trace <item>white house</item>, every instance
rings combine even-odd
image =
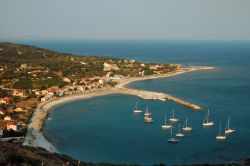
[[[11,123],[7,123],[6,128],[7,126],[7,130],[12,130],[16,131],[17,129],[17,125],[12,122]]]
[[[63,79],[64,82],[71,83],[71,80],[69,78],[65,77]]]
[[[1,110],[0,111],[0,115],[4,115],[5,113],[5,111]]]
[[[103,71],[104,69],[104,71],[117,70],[119,69],[116,64],[106,63],[106,61],[103,65],[104,67]]]
[[[6,121],[11,121],[12,120],[11,116],[7,115],[4,117],[5,122]]]

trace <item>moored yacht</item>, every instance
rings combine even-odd
[[[211,121],[209,121],[209,108],[207,112],[207,113],[203,121],[203,125],[202,123],[203,127],[209,127],[214,125],[215,124]]]
[[[133,112],[136,113],[141,113],[142,111],[143,110],[138,109],[138,102],[135,103],[137,104],[135,104]]]
[[[172,129],[171,127],[171,136],[167,141],[170,143],[178,143],[180,141],[174,137],[173,138]]]
[[[183,135],[185,134],[181,133],[180,123],[179,126],[178,133],[176,133],[176,137],[180,137],[181,138],[185,136]]]
[[[225,134],[230,134],[236,131],[236,130],[230,128],[230,117],[228,117],[228,119],[225,130]]]
[[[171,116],[169,120],[174,123],[174,122],[178,122],[178,120],[179,119],[175,118],[175,112],[173,108],[172,117]]]
[[[144,114],[144,120],[146,123],[152,123],[153,122],[152,113],[149,112],[148,110],[148,107],[146,107],[146,113]],[[146,114],[147,113],[147,114]]]
[[[189,128],[188,123],[188,117],[187,117],[184,124],[183,125],[183,129],[182,127],[183,131],[191,131],[192,129],[191,125]]]
[[[220,126],[219,135],[216,136],[216,139],[219,140],[225,140],[226,138],[226,136],[221,134],[221,123]]]
[[[172,128],[172,126],[170,122],[167,126],[166,122],[167,118],[166,120],[166,114],[165,116],[164,123],[161,127],[164,129],[168,129]]]
[[[152,114],[148,111],[148,107],[147,105],[145,112],[144,111],[144,116],[150,116]]]

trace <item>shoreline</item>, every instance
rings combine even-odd
[[[58,98],[54,98],[50,100],[41,103],[37,105],[37,107],[33,113],[33,114],[28,125],[27,132],[23,144],[23,146],[41,147],[53,153],[58,153],[57,149],[43,136],[42,130],[44,126],[44,122],[48,115],[50,111],[52,111],[55,106],[77,100],[83,99],[87,99],[99,96],[114,94],[122,94],[133,95],[145,99],[157,99],[159,100],[164,99],[168,99],[183,105],[189,107],[194,110],[201,110],[202,108],[198,106],[175,97],[165,93],[161,93],[128,88],[127,85],[133,82],[142,80],[153,79],[164,78],[178,75],[195,71],[202,70],[213,70],[215,67],[198,66],[194,66],[189,68],[183,68],[186,70],[179,70],[164,74],[158,75],[153,75],[141,77],[135,77],[119,80],[118,84],[114,87],[105,87],[100,89],[96,89],[87,91],[77,94],[75,94]]]

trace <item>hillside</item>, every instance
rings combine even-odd
[[[69,54],[61,53],[45,49],[32,46],[10,43],[2,42],[0,45],[0,69],[9,71],[6,73],[10,74],[12,70],[14,71],[23,64],[27,64],[27,66],[23,65],[22,69],[28,69],[40,67],[41,68],[47,68],[51,71],[61,73],[62,76],[66,76],[72,78],[100,76],[107,74],[107,71],[103,71],[103,65],[106,61],[106,63],[115,64],[121,70],[112,70],[116,74],[122,74],[125,76],[129,75],[133,76],[137,76],[139,71],[149,70],[150,64],[143,64],[139,62],[135,61],[131,61],[120,59],[115,59],[104,57],[84,56],[80,56]],[[167,67],[169,71],[170,70],[174,70],[176,68],[167,64],[163,67]],[[8,76],[9,78],[12,76]]]
[[[65,155],[62,155],[54,153],[53,154],[41,148],[37,148],[22,146],[18,144],[14,143],[6,143],[8,142],[2,143],[0,141],[0,147],[1,151],[0,156],[0,165],[3,166],[15,166],[19,165],[32,166],[41,166],[42,164],[45,166],[63,166],[61,165],[70,166],[122,166],[120,165],[127,166],[135,166],[137,165],[127,164],[122,164],[100,163],[89,163],[82,161],[80,162],[77,160],[72,159],[72,158]],[[202,164],[184,165],[187,166],[249,166],[250,164],[250,160],[245,160],[247,161],[242,161],[241,163],[215,164]],[[166,164],[154,164],[154,166],[163,166]],[[178,165],[181,166],[183,165]]]
[[[99,164],[87,163],[82,161],[80,162],[77,160],[72,159],[72,158],[65,155],[62,155],[54,153],[53,154],[41,148],[34,148],[30,147],[22,146],[19,144],[14,143],[0,142],[0,147],[1,151],[0,156],[0,165],[3,166],[25,165],[26,166],[41,166],[42,164],[45,166],[62,166],[63,164],[66,166],[68,163],[68,166],[78,166],[113,166],[117,165],[118,166],[118,164],[101,163]]]

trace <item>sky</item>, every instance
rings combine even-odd
[[[0,0],[0,38],[33,39],[99,39],[152,40],[209,40],[213,39],[232,40],[250,40],[250,0]]]

